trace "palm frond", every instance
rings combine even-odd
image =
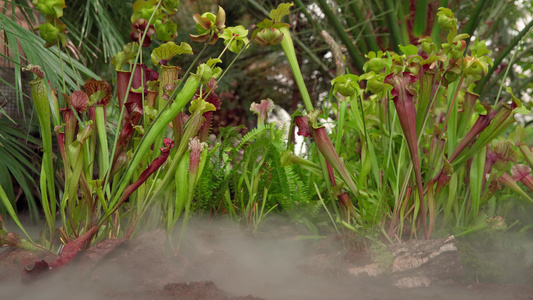
[[[0,14],[0,29],[4,34],[5,39],[0,39],[1,44],[9,49],[11,56],[0,54],[5,59],[12,63],[16,80],[15,87],[22,92],[22,83],[21,76],[22,68],[28,64],[39,65],[46,74],[49,81],[52,87],[62,87],[69,90],[77,90],[81,80],[87,77],[98,79],[100,77],[78,61],[70,58],[67,54],[61,51],[57,47],[43,48],[44,40],[5,15]],[[18,101],[22,101],[22,96],[21,94]]]
[[[28,145],[33,145],[34,148],[39,145],[39,141],[31,136],[26,136],[24,132],[20,128],[14,127],[10,120],[4,119],[0,119],[0,157],[3,157],[0,161],[0,185],[4,186],[7,195],[12,207],[16,207],[16,202],[17,196],[13,187],[13,181],[20,187],[28,206],[31,218],[38,221],[38,208],[34,193],[37,189],[36,177],[39,173],[36,167],[35,167],[39,159],[34,150]],[[7,208],[0,204],[0,213],[5,213]]]
[[[110,58],[116,53],[121,51],[131,28],[131,23],[130,18],[132,1],[88,0],[78,0],[68,3],[63,19],[69,31],[69,38],[84,59],[98,70],[104,68],[106,64],[109,65]]]

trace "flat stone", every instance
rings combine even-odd
[[[392,265],[385,267],[379,263],[375,262],[359,266],[350,267],[348,270],[349,274],[356,276],[366,275],[371,277],[386,276],[390,276],[395,286],[402,288],[426,287],[434,285],[445,285],[457,283],[462,281],[464,277],[464,270],[458,253],[455,238],[452,236],[447,238],[431,240],[412,240],[405,242],[388,246],[388,250],[392,254],[393,258]]]

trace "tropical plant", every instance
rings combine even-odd
[[[15,121],[3,117],[0,121],[0,155],[3,159],[0,163],[0,185],[5,187],[5,191],[13,207],[21,206],[23,207],[27,205],[31,218],[35,222],[39,220],[39,210],[37,201],[34,194],[37,187],[35,180],[34,180],[39,172],[36,167],[39,158],[36,151],[39,146],[40,141],[22,130],[23,126],[16,125]],[[0,207],[0,214],[8,213],[2,204]],[[23,205],[19,202],[25,202]],[[16,182],[15,186],[12,182]]]
[[[302,62],[303,75],[306,81],[315,81],[314,85],[308,88],[312,94],[317,95],[326,90],[329,79],[335,77],[333,70],[343,65],[331,55],[331,49],[322,32],[329,32],[342,48],[350,72],[359,75],[364,73],[365,56],[370,52],[387,51],[400,52],[399,46],[409,44],[420,45],[420,37],[429,35],[436,44],[443,42],[446,38],[436,16],[438,7],[446,7],[456,12],[460,31],[479,40],[486,40],[492,47],[491,57],[494,61],[487,74],[478,84],[475,91],[483,101],[494,99],[499,92],[500,83],[505,81],[504,77],[512,79],[509,85],[519,98],[526,98],[526,89],[532,87],[530,77],[526,75],[531,66],[531,37],[530,33],[533,23],[529,17],[533,11],[533,6],[530,2],[488,1],[446,1],[421,1],[415,5],[410,1],[376,1],[318,0],[308,1],[294,0],[296,12],[291,20],[293,36],[298,61]],[[247,0],[249,12],[258,18],[266,16],[275,3],[267,0]],[[465,39],[467,49],[472,46],[474,41],[470,37]],[[530,101],[523,104],[530,108]],[[284,87],[282,81],[278,85]]]
[[[13,246],[54,250],[64,243],[63,253],[50,266],[54,268],[67,264],[81,248],[108,238],[131,237],[143,230],[163,227],[170,233],[181,219],[181,239],[193,211],[223,212],[256,231],[270,212],[302,207],[314,212],[321,204],[337,229],[337,223],[368,237],[380,232],[391,241],[404,235],[430,237],[434,229],[477,230],[480,220],[491,226],[503,226],[496,214],[494,195],[501,186],[507,187],[523,199],[533,201],[520,185],[530,188],[533,157],[522,127],[516,127],[512,135],[504,138],[504,133],[515,121],[515,113],[530,113],[508,88],[491,103],[480,101],[474,90],[493,65],[486,42],[475,40],[467,53],[469,34],[460,33],[453,11],[443,7],[437,13],[437,23],[445,38],[420,37],[416,44],[398,45],[397,51],[369,51],[358,76],[338,68],[339,76],[332,80],[330,92],[319,101],[313,101],[300,67],[289,25],[283,21],[294,4],[282,3],[255,27],[249,38],[255,43],[264,46],[281,45],[304,105],[293,116],[299,135],[313,139],[303,154],[295,155],[294,146],[284,139],[287,129],[266,121],[274,102],[270,98],[251,105],[251,111],[257,115],[257,126],[244,135],[238,134],[238,128],[225,128],[219,137],[208,138],[213,114],[221,108],[217,91],[219,82],[249,45],[248,31],[242,25],[226,27],[224,9],[194,15],[196,34],[190,34],[190,39],[204,45],[200,52],[184,41],[176,44],[177,24],[172,21],[178,10],[178,1],[138,0],[132,7],[130,40],[111,60],[116,76],[116,98],[112,94],[113,86],[101,78],[81,80],[77,72],[68,86],[63,79],[47,82],[48,72],[37,65],[17,63],[36,77],[30,84],[42,140],[43,154],[39,182],[39,192],[46,223],[45,230],[37,244],[26,233],[15,212],[11,196],[0,186],[0,200],[8,213],[26,235],[26,240],[9,233],[0,221],[0,240]],[[68,44],[63,17],[64,1],[37,1],[37,7],[46,16],[38,31],[46,47],[57,50],[57,63],[64,65],[62,49]],[[181,75],[177,57],[195,52],[195,59]],[[223,39],[223,50],[212,58],[205,58],[205,49]],[[317,226],[294,213],[292,219],[304,222],[313,233],[318,234]],[[145,59],[143,49],[154,43],[149,60]],[[333,49],[338,64],[342,64],[342,54]],[[222,59],[230,57],[230,61],[223,70]],[[65,182],[58,185],[54,179],[59,175]],[[70,66],[77,64],[67,55]],[[326,127],[329,118],[335,126]]]
[[[340,206],[345,213],[345,225],[355,230],[370,225],[388,223],[388,230],[383,230],[389,238],[402,235],[405,224],[409,224],[411,235],[423,230],[425,238],[429,238],[436,225],[438,214],[444,224],[454,221],[456,226],[468,226],[479,221],[481,208],[489,202],[498,188],[498,183],[511,188],[528,201],[533,201],[514,181],[523,178],[515,168],[515,180],[505,172],[510,170],[509,162],[521,159],[513,144],[522,146],[525,161],[531,152],[523,142],[523,134],[517,133],[508,141],[498,141],[498,137],[515,121],[514,115],[518,113],[530,114],[520,101],[508,90],[512,103],[499,102],[499,95],[492,105],[478,102],[478,96],[472,92],[479,80],[489,73],[492,60],[487,56],[490,52],[482,42],[476,41],[470,48],[471,54],[465,56],[468,34],[458,33],[457,21],[450,9],[440,8],[437,15],[439,27],[448,32],[445,43],[437,44],[429,37],[420,37],[419,48],[413,45],[399,46],[399,52],[369,52],[367,61],[362,67],[366,73],[360,76],[350,74],[338,77],[332,81],[334,95],[338,101],[323,107],[338,117],[334,131],[336,135],[334,146],[320,121],[332,115],[313,108],[295,54],[287,24],[280,23],[282,17],[287,14],[291,4],[283,4],[270,12],[270,17],[259,24],[252,35],[252,40],[262,44],[280,43],[287,57],[303,99],[306,114],[295,121],[301,135],[312,138],[323,157],[321,161],[324,177],[330,179],[330,193],[338,198]],[[360,144],[359,156],[345,155],[356,151],[341,146],[343,137]],[[354,130],[346,131],[343,120],[350,116]],[[358,83],[364,80],[371,96],[367,98]],[[350,160],[357,159],[354,169],[349,169]],[[344,153],[345,160],[340,160],[338,149]],[[391,98],[394,103],[394,111],[389,103]],[[342,183],[338,186],[337,182],[340,177]],[[483,220],[491,218],[480,215]]]
[[[39,123],[43,146],[43,156],[40,177],[40,196],[47,227],[38,243],[49,249],[57,248],[58,238],[66,245],[59,260],[55,262],[54,268],[68,263],[81,245],[99,241],[109,237],[130,236],[138,230],[147,215],[158,209],[165,213],[158,218],[157,225],[171,230],[183,211],[185,223],[188,219],[196,185],[205,165],[207,150],[205,146],[213,111],[221,106],[215,93],[216,85],[215,79],[222,75],[222,69],[216,66],[220,58],[208,59],[206,63],[196,66],[206,47],[219,37],[226,42],[221,55],[228,50],[238,54],[248,47],[247,31],[240,27],[227,28],[235,34],[226,36],[222,34],[225,29],[225,11],[220,7],[216,15],[209,12],[195,17],[198,32],[204,45],[182,78],[178,79],[180,67],[174,66],[171,59],[178,55],[192,54],[192,47],[183,41],[179,46],[172,41],[176,36],[176,26],[169,18],[177,13],[178,1],[140,1],[135,3],[132,18],[131,43],[126,44],[120,52],[116,53],[111,61],[117,73],[117,106],[112,105],[112,86],[103,80],[88,79],[81,83],[79,76],[70,88],[61,82],[57,87],[63,92],[57,94],[52,82],[46,83],[47,73],[37,65],[27,64],[24,69],[35,74],[35,79],[30,83],[32,96]],[[38,9],[46,15],[45,22],[38,26],[46,47],[58,47],[58,51],[67,44],[67,36],[62,21],[64,1],[37,2]],[[152,51],[151,62],[160,72],[155,72],[143,64],[143,46],[147,46],[157,38],[162,43]],[[9,196],[1,189],[0,198],[8,213],[25,232],[16,215]],[[8,244],[29,248],[27,241],[10,237]],[[64,177],[65,183],[56,190],[55,175],[58,170]],[[56,232],[56,213],[60,218],[61,227]],[[55,142],[58,148],[57,159],[53,147]],[[187,105],[190,116],[184,112]],[[32,243],[31,236],[25,236]],[[190,73],[195,66],[197,71]]]
[[[297,206],[304,208],[312,202],[307,187],[302,181],[301,175],[294,172],[292,166],[284,162],[282,158],[288,147],[286,136],[287,131],[285,127],[277,128],[274,122],[265,124],[267,114],[274,106],[272,100],[268,99],[252,104],[251,110],[258,115],[258,126],[241,137],[236,127],[228,127],[223,129],[214,148],[208,156],[211,163],[206,166],[206,171],[200,180],[196,198],[199,211],[203,210],[213,213],[220,211],[240,221],[256,231],[265,216],[274,210],[278,212],[284,211],[291,212],[295,211]]]

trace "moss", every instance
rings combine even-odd
[[[533,265],[526,260],[527,252],[523,245],[527,241],[521,236],[507,232],[495,232],[493,231],[474,234],[460,238],[457,238],[459,254],[463,263],[467,280],[473,282],[477,281],[501,283],[529,284],[533,279],[532,273]]]
[[[377,263],[383,270],[388,271],[391,269],[394,260],[394,256],[393,255],[388,249],[386,245],[380,242],[377,242],[372,244],[372,245],[369,249],[373,255],[373,259],[374,263]]]

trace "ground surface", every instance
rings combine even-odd
[[[166,247],[166,236],[161,232],[151,232],[132,240],[109,240],[79,254],[71,264],[56,271],[46,271],[40,276],[29,276],[20,271],[27,266],[31,268],[36,261],[43,258],[29,252],[13,249],[0,249],[0,299],[107,299],[111,300],[122,299],[292,299],[433,299],[533,299],[533,287],[525,285],[470,283],[461,282],[446,286],[432,286],[428,288],[402,289],[394,287],[386,277],[380,278],[352,277],[347,270],[355,264],[370,257],[368,253],[351,247],[344,240],[332,237],[319,240],[300,239],[291,228],[281,226],[272,232],[265,234],[252,235],[232,226],[213,225],[190,230],[183,242],[178,256]]]

